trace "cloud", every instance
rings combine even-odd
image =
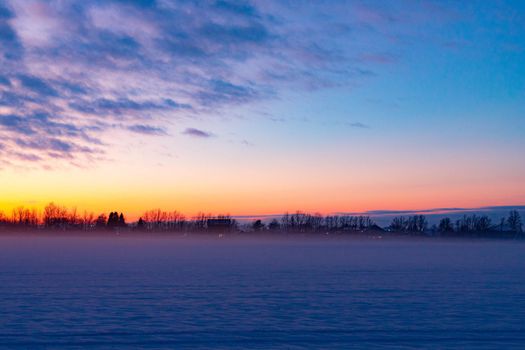
[[[26,162],[36,162],[42,160],[39,156],[32,154],[18,153],[16,152],[11,155],[15,158]]]
[[[396,216],[425,215],[431,224],[437,224],[441,218],[448,217],[453,220],[461,218],[464,215],[487,215],[496,223],[502,218],[508,216],[510,210],[516,210],[525,213],[525,205],[516,205],[512,206],[495,206],[472,208],[437,208],[417,210],[376,210],[361,212],[344,212],[332,213],[336,215],[370,216],[374,222],[384,227],[390,225],[392,218]],[[257,215],[242,215],[234,216],[235,219],[243,221],[252,221],[258,219],[269,221],[273,219],[280,220],[284,214],[259,214]]]
[[[0,54],[4,60],[11,60],[20,59],[22,52],[22,46],[17,35],[15,30],[13,28],[5,18],[0,18]]]
[[[11,82],[10,81],[7,77],[3,76],[0,76],[0,85],[3,85],[8,87],[11,86]]]
[[[101,98],[92,101],[86,100],[80,100],[69,103],[69,107],[81,112],[99,115],[100,116],[120,114],[131,114],[139,112],[158,110],[181,109],[191,109],[191,106],[187,104],[178,103],[170,99],[165,99],[160,101],[144,100],[125,98],[111,99]]]
[[[201,34],[212,40],[219,40],[223,43],[230,44],[228,45],[235,44],[242,42],[261,43],[269,39],[269,34],[265,27],[259,24],[254,24],[239,26],[227,26],[214,23],[209,23],[199,29]]]
[[[33,162],[44,161],[51,159],[73,159],[83,155],[90,159],[96,154],[102,154],[104,150],[100,147],[104,144],[95,137],[89,135],[88,131],[83,128],[71,123],[64,123],[60,121],[56,121],[52,116],[43,112],[27,115],[0,115],[0,136],[4,143],[2,149],[2,158],[22,161],[29,161]]]
[[[182,134],[194,137],[203,138],[209,138],[215,135],[212,134],[212,133],[201,130],[194,128],[186,128],[182,133]]]
[[[150,126],[146,125],[136,124],[137,125],[132,125],[127,127],[127,129],[133,132],[145,135],[151,135],[162,136],[167,135],[167,133],[163,128]]]
[[[448,217],[454,220],[461,218],[464,215],[488,215],[492,220],[497,220],[508,215],[511,210],[525,211],[525,205],[512,205],[510,206],[493,206],[483,207],[461,208],[435,208],[415,210],[374,210],[362,212],[347,212],[335,213],[339,215],[367,215],[373,218],[376,222],[386,226],[390,223],[393,217],[398,216],[402,216],[425,215],[431,224],[438,223],[439,220],[444,217]]]
[[[18,77],[23,87],[24,87],[31,91],[40,95],[55,97],[58,96],[58,92],[51,86],[43,80],[33,76],[20,74]]]
[[[251,17],[257,17],[258,13],[257,9],[249,3],[244,1],[229,1],[219,0],[214,3],[215,8],[238,15],[246,16]]]
[[[205,89],[199,92],[197,95],[203,105],[216,105],[228,101],[228,104],[238,104],[248,102],[251,100],[255,100],[258,96],[258,92],[253,88],[249,86],[241,86],[222,80],[213,80],[208,83]]]
[[[355,128],[370,128],[370,126],[360,122],[353,122],[348,124],[350,125],[348,126]]]
[[[300,5],[276,1],[159,1],[87,0],[79,2],[52,0],[14,1],[0,1],[0,133],[6,148],[2,154],[4,164],[12,157],[12,162],[23,160],[20,154],[36,154],[38,158],[29,156],[25,158],[45,162],[60,159],[76,163],[80,160],[97,161],[93,154],[103,154],[112,145],[112,124],[131,133],[165,136],[172,120],[213,118],[234,107],[258,103],[281,96],[286,91],[321,89],[329,87],[352,87],[365,79],[371,79],[376,66],[395,62],[393,52],[400,46],[393,38],[405,37],[408,28],[425,25],[434,17],[419,7],[407,11],[400,5],[370,7],[360,3],[316,2]],[[210,133],[188,128],[184,134],[200,137],[211,137]],[[355,128],[366,124],[354,123]]]
[[[437,214],[454,213],[459,214],[464,213],[475,212],[477,213],[487,211],[487,212],[500,211],[521,210],[525,210],[525,205],[516,205],[512,206],[490,206],[484,207],[462,208],[452,207],[454,208],[436,208],[417,210],[374,210],[365,212],[366,214],[373,215],[408,215],[431,214]]]

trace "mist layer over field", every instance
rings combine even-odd
[[[525,344],[525,244],[514,241],[487,241],[393,240],[255,238],[251,239],[174,237],[170,238],[120,237],[15,237],[1,236],[0,241],[0,348],[112,348],[137,347],[154,349],[169,348],[287,348],[364,348],[375,347],[420,348],[523,348]]]

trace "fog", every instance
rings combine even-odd
[[[26,235],[14,237],[0,236],[0,308],[3,312],[0,327],[0,343],[9,347],[88,347],[203,348],[316,348],[390,346],[401,348],[478,348],[499,346],[520,348],[525,342],[523,325],[525,304],[525,245],[518,241],[477,240],[399,239],[292,238],[170,237],[67,237]]]

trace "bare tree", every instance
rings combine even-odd
[[[89,231],[94,227],[95,221],[94,215],[92,212],[88,213],[87,211],[84,211],[81,221],[82,225],[82,229],[85,231]]]
[[[403,217],[394,217],[390,225],[390,229],[393,231],[402,232],[406,232],[408,229],[408,225],[407,220]]]
[[[456,231],[459,233],[468,234],[470,235],[478,233],[485,233],[491,231],[491,221],[489,217],[485,215],[479,216],[474,214],[469,216],[465,215],[460,219],[456,221]]]
[[[450,218],[446,217],[447,218],[442,218],[439,223],[438,230],[439,232],[444,233],[450,233],[454,232],[454,228],[452,222]]]
[[[275,219],[273,219],[268,225],[268,229],[271,231],[278,231],[280,229],[280,225],[278,221]]]
[[[59,206],[52,202],[44,208],[43,221],[45,227],[50,228],[55,228],[66,229],[70,221],[68,212],[66,208]]]
[[[512,232],[518,233],[522,233],[522,222],[521,217],[518,211],[516,210],[512,210],[509,214],[509,216],[507,220],[509,227]]]

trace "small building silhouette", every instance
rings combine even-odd
[[[208,219],[207,222],[207,229],[210,231],[218,232],[222,232],[231,230],[233,221],[231,220],[233,219],[225,218],[221,218],[217,219]]]

